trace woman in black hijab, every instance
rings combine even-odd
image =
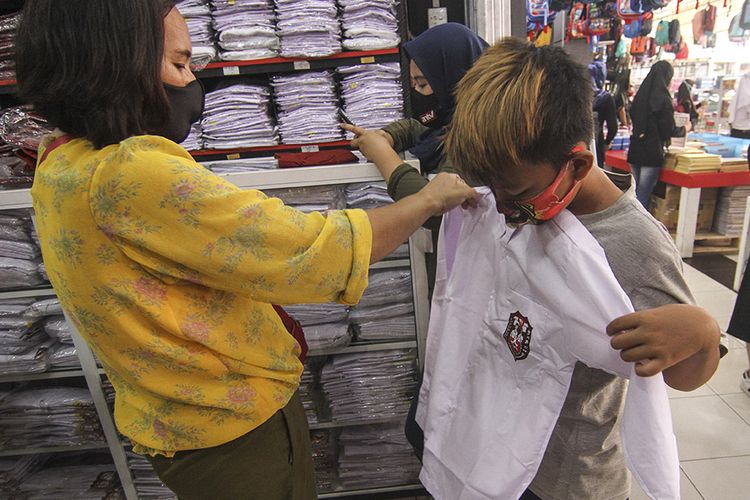
[[[443,151],[442,142],[452,118],[455,105],[453,93],[457,84],[489,45],[467,27],[457,23],[446,23],[429,29],[410,41],[403,44],[404,51],[410,60],[410,73],[414,97],[411,104],[416,104],[418,109],[414,119],[399,120],[379,130],[367,130],[360,127],[346,125],[342,126],[356,135],[352,143],[371,161],[376,164],[387,183],[390,196],[397,200],[418,192],[428,183],[424,176],[442,171],[456,172],[447,162]],[[400,159],[397,152],[408,151],[420,160],[422,175]],[[439,227],[440,217],[433,217],[425,226],[432,229]]]
[[[683,113],[689,114],[691,126],[691,129],[694,130],[699,116],[697,109],[692,97],[692,88],[693,82],[689,80],[684,80],[680,85],[678,89],[676,98],[677,104],[677,111]]]
[[[631,108],[633,128],[627,159],[636,182],[636,196],[643,206],[647,208],[650,196],[659,177],[663,162],[665,149],[669,145],[670,139],[676,131],[673,105],[669,87],[673,74],[673,67],[666,61],[659,61],[653,66],[637,92]]]

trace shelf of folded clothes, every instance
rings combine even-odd
[[[202,70],[196,73],[197,78],[212,78],[228,76],[246,75],[309,70],[320,70],[336,68],[342,66],[347,66],[364,64],[400,62],[399,48],[390,48],[381,50],[361,51],[346,51],[334,54],[330,56],[317,58],[294,58],[276,57],[261,59],[241,61],[227,61],[210,63]]]

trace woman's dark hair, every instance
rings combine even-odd
[[[35,110],[54,126],[74,136],[87,138],[98,148],[117,143],[129,137],[159,128],[169,116],[169,104],[161,78],[164,37],[164,17],[176,2],[167,0],[26,0],[16,40],[18,89],[20,96],[34,106]]]

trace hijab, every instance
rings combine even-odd
[[[666,106],[672,107],[672,100],[669,85],[673,76],[673,69],[670,63],[666,61],[659,61],[654,64],[646,77],[642,83],[634,99],[631,109],[631,114],[633,121],[634,127],[642,128],[651,118],[654,112],[661,110]]]
[[[442,157],[442,144],[446,129],[452,119],[455,106],[454,92],[457,85],[476,60],[488,46],[486,42],[463,25],[456,23],[446,23],[429,29],[411,41],[404,43],[403,48],[408,58],[414,61],[424,75],[433,90],[439,107],[436,119],[429,130],[420,135],[415,144],[409,151],[420,160],[424,172],[434,171],[438,166]]]
[[[682,107],[682,111],[689,114],[691,122],[694,124],[698,117],[698,113],[692,98],[692,85],[688,80],[684,80],[680,85],[678,89],[676,98],[678,106]]]

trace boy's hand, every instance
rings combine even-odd
[[[613,348],[621,351],[621,356],[624,361],[636,363],[635,371],[640,376],[652,376],[663,371],[667,383],[676,389],[691,390],[703,384],[711,377],[718,363],[718,347],[720,331],[717,323],[706,311],[698,307],[682,304],[672,304],[626,315],[616,319],[608,325],[607,332],[612,338],[611,344]]]

